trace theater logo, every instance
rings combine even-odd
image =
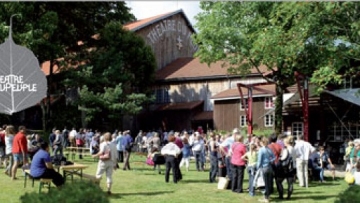
[[[41,69],[38,60],[35,56],[32,51],[25,47],[17,45],[13,40],[11,31],[12,25],[12,18],[16,15],[12,15],[10,19],[9,37],[5,40],[4,44],[0,44],[0,113],[8,114],[12,114],[33,106],[46,97],[47,89],[47,80],[45,74]]]

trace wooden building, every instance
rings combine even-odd
[[[238,88],[229,89],[219,93],[213,96],[212,99],[214,102],[214,125],[216,129],[230,130],[236,127],[245,128],[247,125],[247,121],[245,109],[243,104],[247,105],[248,93],[248,88],[242,88],[242,90],[244,97],[242,102]],[[254,90],[253,93],[253,127],[256,129],[274,129],[274,114],[272,111],[274,108],[275,85],[273,84],[266,85],[260,86],[258,88],[269,91],[274,92],[273,94],[265,93],[260,91]]]
[[[196,32],[182,10],[172,12],[137,21],[124,25],[125,28],[141,36],[154,52],[158,69],[156,73],[156,84],[152,87],[157,100],[135,118],[129,119],[130,123],[124,123],[124,127],[131,129],[135,132],[140,129],[146,130],[153,129],[173,130],[194,129],[201,125],[204,129],[230,130],[236,127],[244,127],[246,123],[246,116],[242,106],[239,92],[237,88],[238,83],[246,84],[261,83],[265,82],[263,76],[269,73],[265,67],[260,67],[261,72],[253,71],[244,76],[227,74],[227,69],[222,67],[222,62],[214,63],[209,67],[205,64],[200,63],[199,59],[193,57],[198,47],[191,41],[191,35]],[[346,101],[347,96],[339,96],[332,92],[324,92],[320,95],[311,93],[310,117],[310,141],[343,140],[343,136],[354,135],[358,137],[360,133],[359,124],[359,103]],[[298,92],[296,88],[292,88],[283,98],[284,104],[283,114],[284,114],[283,129],[290,134],[299,134],[303,132],[302,110]],[[274,125],[273,103],[274,95],[254,92],[254,104],[253,119],[254,127],[260,129],[273,129]],[[274,85],[266,85],[262,88],[269,90],[274,89]],[[247,96],[245,88],[243,94]],[[131,126],[136,126],[134,130]],[[331,101],[330,106],[327,104]]]
[[[123,26],[124,28],[134,32],[145,40],[146,44],[150,46],[154,53],[156,59],[158,70],[164,67],[175,60],[182,57],[192,57],[196,51],[197,47],[192,41],[191,36],[195,31],[190,22],[182,10],[178,10],[176,11],[144,19],[129,23]]]
[[[309,95],[309,141],[313,143],[325,144],[330,143],[343,143],[346,138],[351,139],[360,138],[360,96],[359,98],[360,88],[347,88],[332,90],[326,90],[320,93],[315,93],[315,87],[311,87]],[[303,120],[302,105],[297,90],[293,96],[284,102],[283,114],[284,130],[293,135],[303,134],[304,126]]]
[[[190,130],[201,126],[205,129],[214,129],[213,115],[214,111],[214,103],[211,98],[215,95],[226,90],[236,87],[237,83],[240,82],[248,84],[253,83],[264,82],[261,74],[254,71],[245,77],[238,75],[229,75],[226,68],[222,68],[222,62],[215,63],[209,67],[205,64],[200,63],[199,58],[192,58],[198,47],[192,43],[191,36],[195,31],[186,16],[182,10],[176,11],[126,24],[125,28],[135,32],[142,37],[154,52],[158,67],[156,75],[156,85],[153,87],[156,98],[156,102],[140,115],[138,117],[139,128],[146,129],[181,130],[185,129]],[[266,73],[265,67],[261,67],[262,73]],[[231,127],[232,128],[240,126],[238,124]]]
[[[213,96],[227,90],[234,88],[239,82],[247,84],[254,83],[265,82],[261,75],[266,73],[266,70],[260,69],[264,71],[261,74],[254,70],[245,77],[238,75],[230,75],[227,73],[227,69],[222,67],[222,62],[220,62],[213,64],[209,67],[205,64],[201,63],[198,58],[179,58],[156,73],[156,79],[157,83],[155,89],[157,97],[157,100],[153,107],[157,111],[170,111],[162,106],[182,106],[187,103],[190,104],[201,101],[202,102],[197,104],[201,105],[201,111],[197,111],[190,116],[188,116],[188,121],[183,120],[181,125],[181,121],[176,122],[177,126],[172,126],[175,122],[171,122],[168,118],[164,118],[166,122],[161,122],[163,128],[168,129],[174,129],[178,130],[183,129],[194,129],[201,125],[205,130],[210,129],[218,129],[218,127],[214,126],[214,113],[215,105],[212,99]],[[231,127],[231,129],[239,126],[239,124]]]

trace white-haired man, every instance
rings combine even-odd
[[[237,135],[241,135],[241,134],[238,128],[234,128],[234,129],[232,132],[219,146],[220,151],[221,151],[225,154],[226,154],[225,160],[226,170],[227,175],[230,180],[232,180],[231,167],[231,154],[232,156],[231,147],[234,142],[235,142],[235,138]]]
[[[309,157],[311,153],[315,152],[315,148],[308,142],[303,140],[303,135],[299,135],[298,134],[296,143],[294,149],[295,149],[296,157],[296,165],[297,175],[299,182],[299,186],[302,187],[308,187],[308,163]]]

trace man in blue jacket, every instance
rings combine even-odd
[[[129,160],[131,152],[131,149],[133,144],[133,140],[130,134],[130,131],[128,130],[126,131],[124,131],[124,136],[122,140],[123,149],[124,155],[124,163],[123,170],[130,170]]]

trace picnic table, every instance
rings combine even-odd
[[[70,154],[73,161],[75,158],[76,154],[83,155],[90,155],[90,148],[84,147],[66,147],[64,150],[64,152],[68,159],[68,155]]]
[[[83,169],[87,168],[88,167],[87,165],[74,163],[73,165],[68,165],[60,166],[60,168],[63,172],[63,176],[65,181],[68,176],[70,176],[72,181],[73,181],[73,176],[76,175],[80,177],[82,180],[83,176]]]

